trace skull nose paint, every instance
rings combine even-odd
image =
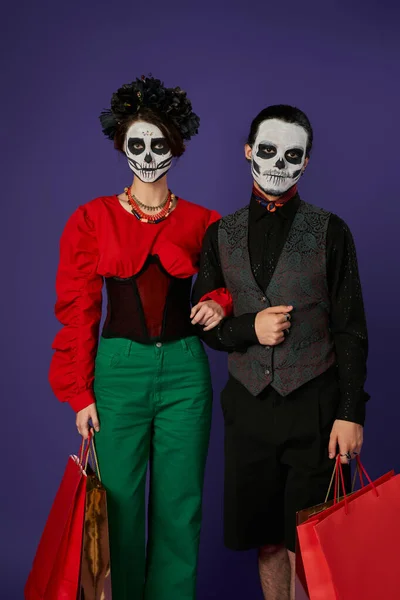
[[[284,169],[285,165],[285,161],[281,158],[276,162],[275,167],[279,169]]]
[[[149,165],[152,161],[152,158],[150,154],[146,154],[145,159],[144,157],[144,162],[148,163]]]

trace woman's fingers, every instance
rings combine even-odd
[[[211,322],[207,322],[206,326],[204,327],[204,331],[208,331],[214,328],[220,323],[222,319],[218,317],[211,320]]]
[[[198,304],[192,309],[191,314],[192,324],[196,325],[197,324],[208,327],[212,320],[217,317],[221,320],[225,316],[224,310],[219,304],[214,301],[209,300]]]
[[[91,411],[90,417],[93,427],[96,432],[99,432],[100,430],[100,425],[96,408],[94,406]]]
[[[202,305],[202,303],[199,303],[193,307],[190,314],[190,319],[193,319],[200,309]]]
[[[197,305],[192,311],[196,309],[196,311],[193,318],[192,319],[192,324],[196,325],[197,324],[202,324],[202,321],[207,313],[209,309],[207,305],[203,304],[201,305]]]
[[[96,406],[97,405],[93,404],[78,412],[76,419],[76,423],[77,429],[80,435],[86,440],[88,439],[90,430],[98,432],[100,429],[100,425],[97,412]]]
[[[212,308],[205,304],[201,306],[199,310],[195,316],[192,320],[192,324],[195,324],[204,325],[208,319],[212,318],[214,314],[214,312]]]
[[[85,440],[87,440],[89,436],[89,426],[87,422],[85,423],[83,423],[78,426],[78,430],[80,434],[84,439]]]

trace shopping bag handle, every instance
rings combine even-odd
[[[343,472],[343,467],[341,461],[340,454],[338,454],[335,461],[335,464],[327,494],[325,500],[327,503],[332,486],[334,481],[334,504],[339,503],[340,493],[340,484],[342,485],[343,497],[346,515],[348,511],[348,501]],[[359,475],[361,486],[363,489],[365,486],[363,475],[365,477],[371,487],[374,491],[376,496],[379,497],[379,493],[375,485],[369,476],[358,455],[356,458],[356,469],[353,480],[352,487],[352,492],[354,491],[357,474]]]
[[[83,437],[82,439],[79,452],[79,458],[80,466],[85,469],[86,469],[88,463],[89,453],[91,445],[92,435],[91,431],[89,431],[88,439],[86,441]],[[85,447],[86,444],[86,449]]]
[[[359,471],[360,481],[362,481],[362,475],[364,475],[368,482],[374,490],[376,494],[376,496],[379,496],[378,490],[368,474],[365,468],[361,462],[360,457],[358,456],[356,457],[357,467]],[[363,483],[361,487],[364,487]]]
[[[366,486],[363,478],[364,475],[369,484],[375,492],[375,493],[378,498],[379,494],[375,485],[371,479],[361,461],[360,457],[357,454],[356,459],[356,469],[354,474],[352,488],[352,492],[354,491],[357,474],[359,475],[360,482],[362,489]]]
[[[93,466],[97,476],[100,482],[101,482],[101,478],[98,460],[95,445],[94,437],[93,437],[90,444],[90,451],[89,451]]]
[[[330,482],[325,499],[325,503],[327,502],[333,485],[334,483],[334,502],[335,504],[340,496],[339,483],[339,471],[340,459],[340,455],[338,455],[335,460],[334,468],[332,474]],[[355,481],[352,483],[355,484]]]
[[[80,464],[82,468],[86,471],[90,456],[94,469],[99,480],[101,483],[101,478],[98,460],[95,445],[94,436],[90,430],[87,441],[86,448],[85,447],[86,440],[82,439],[79,453],[80,459]]]
[[[362,470],[361,469],[359,461],[357,459],[356,463],[356,467],[354,471],[354,475],[353,477],[351,490],[352,494],[355,490],[355,487],[357,478],[357,474],[359,477],[361,488],[365,488],[365,484]]]
[[[338,455],[336,459],[337,467],[336,472],[335,491],[334,500],[334,504],[337,504],[339,500],[340,488],[340,481],[342,485],[342,487],[344,504],[345,508],[345,514],[348,514],[348,501],[345,484],[342,464],[340,455]],[[338,479],[340,475],[340,480]]]

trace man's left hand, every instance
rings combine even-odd
[[[360,454],[363,443],[363,428],[361,425],[351,422],[343,420],[335,420],[330,437],[329,448],[329,457],[333,459],[336,455],[338,446],[342,464],[349,464],[349,459],[345,456],[348,452],[352,459],[359,454]]]

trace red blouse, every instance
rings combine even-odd
[[[56,336],[52,347],[55,351],[51,363],[49,377],[53,391],[60,401],[69,402],[76,413],[95,401],[93,391],[94,369],[102,310],[102,291],[104,278],[113,277],[124,279],[132,277],[140,272],[150,256],[157,256],[161,266],[170,276],[181,279],[190,278],[198,271],[200,253],[204,234],[209,225],[221,218],[218,213],[179,198],[175,209],[168,218],[157,224],[142,223],[122,207],[117,196],[98,198],[78,208],[67,223],[60,241],[60,259],[56,282],[57,300],[55,308],[56,316],[63,326]],[[232,310],[231,296],[227,290],[220,289],[215,291],[215,300],[225,308],[226,315]]]

